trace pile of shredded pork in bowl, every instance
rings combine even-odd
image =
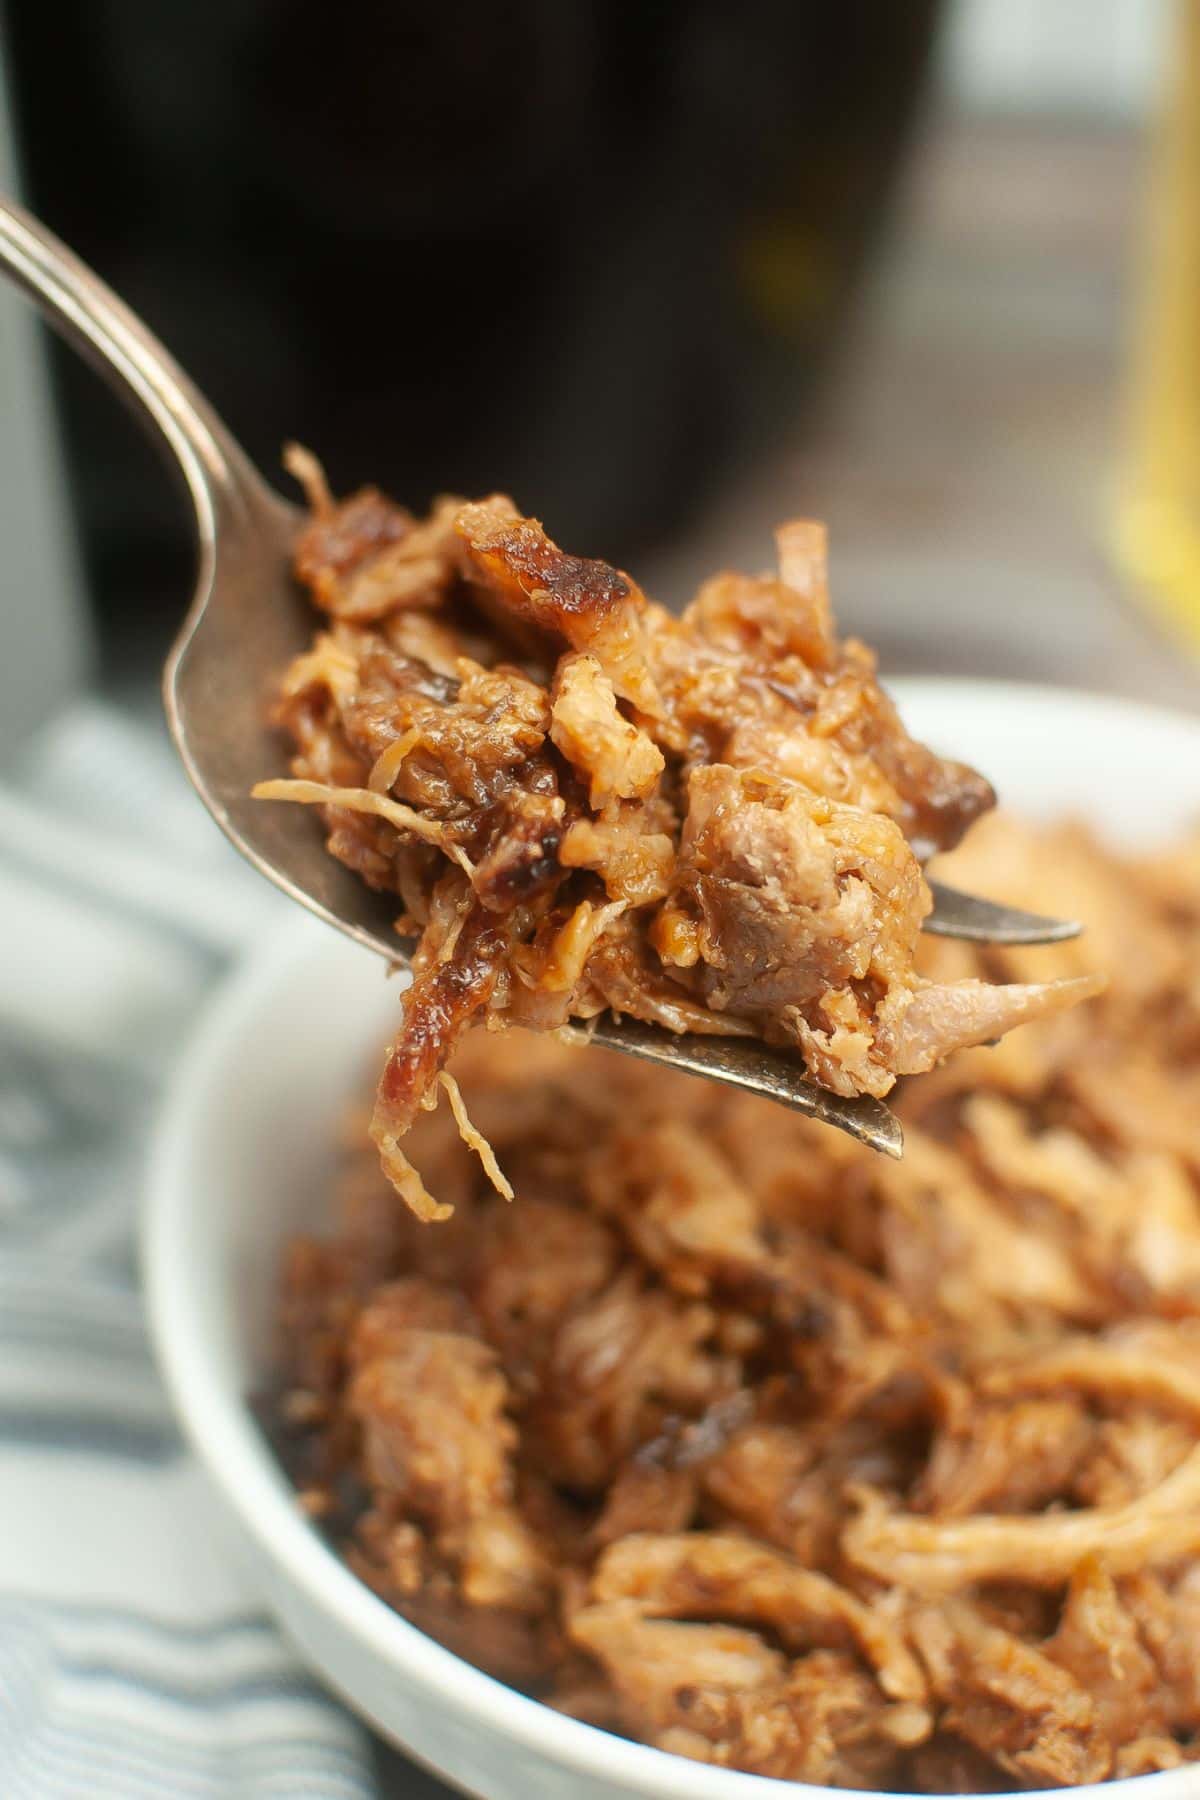
[[[960,887],[1088,922],[1077,945],[1001,951],[922,941],[919,971],[932,980],[1034,981],[1104,970],[1106,992],[897,1086],[906,1155],[894,1163],[766,1103],[520,1031],[469,1036],[451,1066],[474,1123],[503,1165],[517,1199],[500,1196],[444,1109],[415,1120],[410,1152],[453,1216],[424,1224],[397,1200],[365,1138],[370,1063],[391,1022],[375,965],[328,933],[308,930],[231,994],[181,1078],[158,1156],[148,1250],[156,1335],[188,1429],[255,1551],[262,1586],[316,1666],[387,1733],[475,1792],[739,1796],[762,1790],[748,1775],[890,1793],[1008,1792],[1156,1774],[1156,1792],[1191,1793],[1200,1752],[1200,834],[1200,724],[1112,702],[983,684],[912,684],[902,702],[922,737],[968,755],[994,777],[1004,807],[933,868]]]

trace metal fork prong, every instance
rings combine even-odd
[[[766,1098],[841,1130],[863,1144],[896,1160],[902,1156],[904,1139],[900,1121],[882,1101],[867,1094],[844,1098],[806,1079],[795,1054],[773,1048],[756,1039],[695,1034],[677,1036],[661,1027],[625,1016],[601,1015],[586,1024],[570,1024],[558,1033],[562,1038],[616,1050],[684,1072],[715,1079]]]
[[[1057,919],[998,903],[930,881],[935,906],[922,927],[929,934],[968,942],[1001,946],[1037,945],[1064,942],[1079,936],[1083,927],[1078,921]]]

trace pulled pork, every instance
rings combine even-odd
[[[470,1037],[453,1066],[522,1203],[506,1207],[443,1113],[420,1118],[413,1147],[456,1213],[433,1233],[397,1204],[362,1142],[348,1157],[335,1236],[292,1244],[284,1280],[283,1448],[305,1502],[362,1577],[409,1619],[482,1667],[580,1718],[699,1760],[790,1780],[935,1793],[1073,1785],[1200,1761],[1200,837],[1170,855],[1119,862],[1074,830],[1039,836],[993,816],[948,864],[961,883],[1091,920],[1091,953],[1114,970],[1107,994],[989,1050],[971,1050],[900,1094],[909,1155],[892,1164],[775,1106],[623,1058],[521,1033]],[[925,941],[920,951],[929,980],[1024,981],[1032,954]],[[1084,953],[1072,944],[1046,952],[1064,979],[1079,973]]]
[[[649,601],[630,578],[604,563],[567,555],[502,495],[472,504],[445,498],[422,523],[369,488],[335,505],[312,458],[293,450],[290,464],[307,486],[313,516],[296,546],[295,572],[329,622],[283,678],[275,716],[293,745],[292,777],[259,783],[259,797],[318,805],[332,854],[398,901],[397,930],[419,939],[401,1028],[381,1076],[371,1133],[393,1183],[422,1218],[445,1217],[400,1146],[420,1111],[436,1104],[439,1075],[464,1031],[480,1022],[552,1030],[610,1009],[675,1030],[756,1036],[797,1053],[813,1079],[842,1095],[888,1093],[898,1076],[932,1069],[946,1054],[1085,997],[1091,982],[943,983],[918,976],[913,955],[931,900],[921,860],[952,847],[994,798],[982,777],[912,741],[877,681],[871,652],[834,634],[827,593],[824,529],[801,521],[780,528],[776,575],[715,577],[678,619]]]

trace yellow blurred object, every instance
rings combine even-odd
[[[1117,549],[1122,562],[1169,624],[1200,649],[1200,0],[1178,0],[1165,109],[1151,190],[1146,292],[1134,362],[1132,466],[1118,512]]]

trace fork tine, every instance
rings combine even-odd
[[[1056,919],[994,902],[930,881],[934,902],[933,910],[922,927],[929,934],[971,942],[1013,946],[1058,943],[1080,936],[1082,926],[1078,921]]]
[[[769,1047],[757,1039],[689,1034],[677,1037],[657,1025],[604,1013],[586,1024],[571,1023],[558,1034],[564,1039],[606,1047],[690,1073],[714,1079],[773,1100],[842,1131],[872,1149],[896,1159],[903,1155],[903,1131],[900,1122],[883,1101],[868,1095],[842,1097],[808,1080],[797,1057]]]

